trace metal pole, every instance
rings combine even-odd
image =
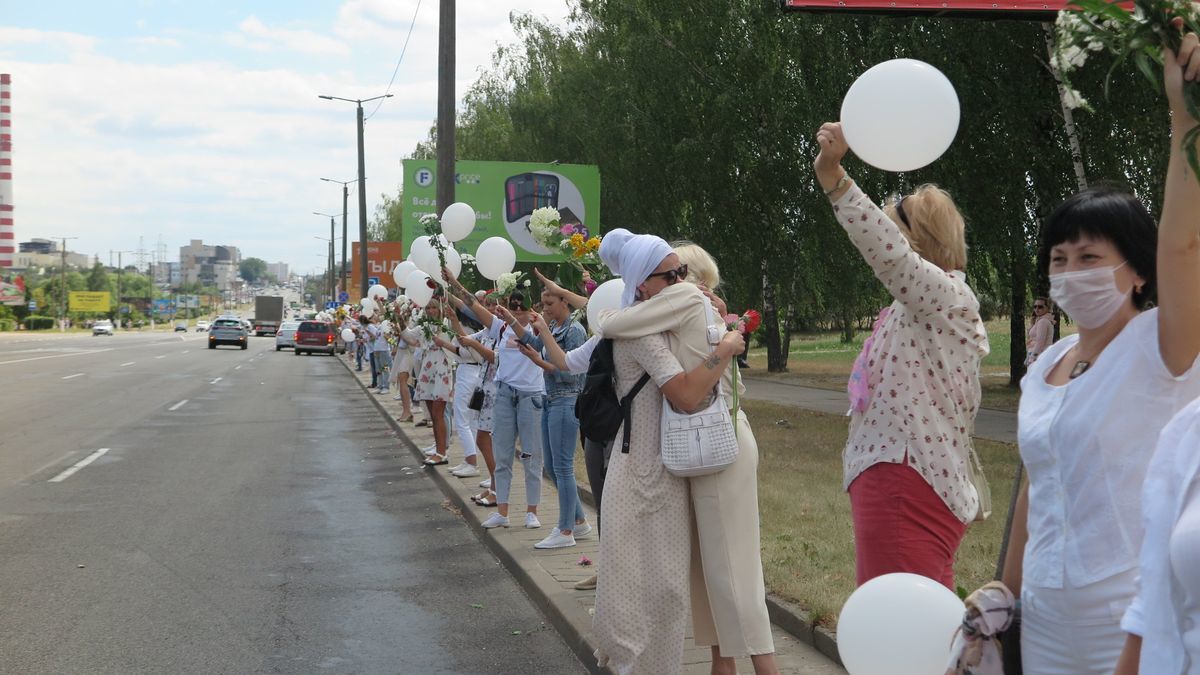
[[[66,249],[65,249],[67,238],[62,238],[62,249],[60,277],[60,331],[65,331],[65,324],[67,313],[67,302],[65,278],[66,258]]]
[[[339,283],[343,291],[348,291],[347,248],[347,219],[348,197],[348,185],[343,184],[343,203],[342,232],[343,242],[341,252],[341,262],[339,279]]]
[[[335,267],[336,258],[335,255],[335,218],[330,216],[330,230],[329,253],[330,301],[335,301],[337,297],[337,285]]]
[[[364,134],[364,116],[361,100],[357,104],[357,135],[358,155],[359,213],[360,259],[361,268],[359,279],[360,287],[359,292],[365,294],[368,288],[368,247],[366,201],[365,175]]]
[[[122,284],[123,265],[122,262],[123,251],[118,251],[118,265],[117,304],[117,328],[121,328],[121,306]]]
[[[455,0],[441,0],[439,19],[438,66],[437,140],[436,177],[436,212],[440,216],[446,207],[455,200],[455,97],[454,82],[456,65],[455,60]]]

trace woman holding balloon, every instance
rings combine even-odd
[[[979,364],[990,348],[976,297],[965,279],[966,251],[964,220],[947,192],[927,184],[882,210],[859,189],[840,164],[849,149],[840,123],[826,123],[816,136],[821,151],[813,163],[817,179],[832,205],[838,221],[895,301],[883,310],[854,367],[850,389],[851,416],[850,433],[844,453],[844,485],[850,495],[855,535],[857,581],[860,585],[874,577],[893,572],[911,572],[926,576],[954,589],[953,557],[969,524],[980,514],[980,499],[971,477],[971,434],[980,401]]]

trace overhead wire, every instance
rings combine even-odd
[[[422,0],[418,0],[403,47],[384,95],[389,93],[397,75],[407,49],[415,24]],[[364,118],[364,121],[368,120],[379,110],[386,98],[380,99],[372,112]]]

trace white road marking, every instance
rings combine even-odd
[[[80,461],[49,480],[49,482],[62,482],[109,451],[109,448],[101,448],[91,454]]]
[[[243,366],[239,365],[237,366],[235,366],[235,370],[237,370],[241,368]]]
[[[67,376],[63,377],[60,379],[66,380],[75,378],[84,375],[84,373],[77,373]]]
[[[161,359],[165,358],[165,355],[160,355],[155,357],[157,359]]]
[[[121,367],[125,367],[127,366],[134,365],[135,362],[127,362],[122,364],[121,363]]]
[[[218,377],[216,378],[209,383],[211,384],[215,384],[222,380],[224,378],[220,377]]]
[[[186,354],[190,352],[190,350],[184,350],[182,353],[182,354]]]
[[[174,411],[185,405],[189,400],[185,399],[172,406],[168,411]]]
[[[87,351],[36,357],[6,361],[0,361],[0,365],[56,358],[61,358],[99,353],[108,351],[112,351],[116,348],[109,348],[97,350]]]

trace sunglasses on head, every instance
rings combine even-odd
[[[902,197],[896,202],[895,209],[900,220],[905,227],[910,230],[912,229],[911,225],[908,220],[905,212],[903,206],[904,201],[909,197],[907,195]]]
[[[673,284],[677,281],[686,279],[688,272],[688,265],[684,264],[679,267],[680,268],[648,274],[648,278],[658,277],[662,276],[668,284]]]
[[[1034,306],[1033,304],[1033,309],[1047,309],[1047,306],[1043,304],[1035,304]]]

